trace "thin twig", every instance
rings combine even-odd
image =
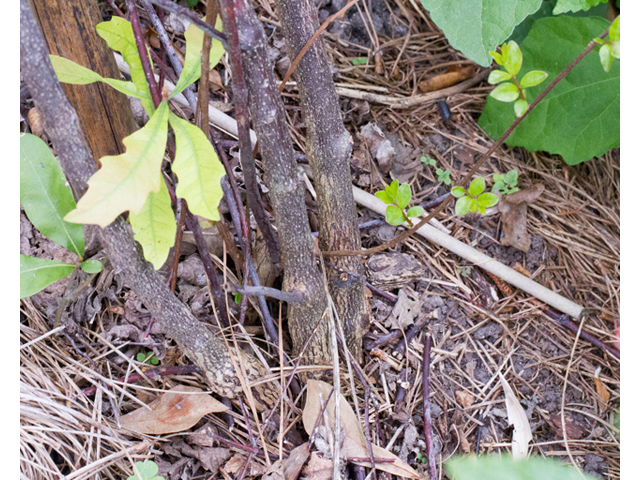
[[[297,290],[288,292],[282,291],[274,288],[262,286],[251,286],[237,285],[231,282],[228,282],[229,288],[230,291],[240,293],[244,295],[260,295],[278,299],[290,303],[301,303],[304,299],[304,294],[300,291]]]
[[[604,351],[609,352],[617,358],[620,359],[620,350],[601,341],[589,333],[584,331],[564,314],[560,315],[547,308],[544,313],[564,327],[574,333],[579,335],[583,339]]]
[[[227,49],[227,39],[226,35],[200,19],[197,14],[196,14],[187,8],[181,6],[169,0],[149,0],[150,2],[163,8],[173,13],[179,17],[184,18],[194,24],[203,31],[203,32],[221,42],[226,51]]]
[[[187,208],[186,203],[182,198],[180,204],[180,213],[177,227],[176,236],[174,247],[174,256],[172,266],[170,273],[170,288],[172,292],[175,292],[177,277],[177,272],[179,263],[181,246],[185,222],[185,217]]]
[[[433,446],[433,438],[431,420],[430,395],[430,363],[431,337],[429,333],[426,333],[424,342],[423,363],[423,409],[424,431],[429,470],[431,480],[436,480],[438,479],[435,461],[435,456]]]
[[[586,55],[598,45],[595,41],[591,41],[585,48],[578,57],[571,62],[545,89],[532,103],[523,115],[517,118],[511,125],[500,137],[482,156],[470,170],[460,183],[460,185],[465,185],[478,170],[483,163],[492,155],[531,112],[547,95]],[[393,247],[405,240],[416,232],[423,226],[446,208],[453,198],[450,193],[440,206],[434,210],[413,227],[396,237],[390,241],[376,247],[359,251],[353,251],[345,250],[324,252],[325,255],[334,256],[355,256],[370,255]],[[598,37],[602,40],[608,33],[608,29]]]

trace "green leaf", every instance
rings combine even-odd
[[[504,181],[505,180],[505,176],[504,174],[500,174],[494,173],[493,176],[493,181],[496,182]]]
[[[407,217],[416,217],[424,214],[424,209],[420,206],[415,206],[408,209],[406,213]]]
[[[402,184],[399,188],[396,198],[396,202],[399,207],[403,209],[407,207],[411,199],[411,189],[409,184]]]
[[[491,84],[497,84],[501,82],[510,80],[512,78],[510,74],[504,71],[500,70],[493,70],[490,74],[488,79],[488,83]]]
[[[424,156],[420,157],[421,162],[422,162],[429,166],[435,166],[436,164],[436,160],[432,158]]]
[[[503,181],[497,181],[492,188],[491,192],[494,193],[497,191],[503,191],[506,187]]]
[[[451,192],[454,197],[459,198],[460,198],[466,195],[466,192],[464,188],[460,186],[456,186],[452,188]]]
[[[139,352],[136,356],[136,360],[139,362],[143,362],[146,360],[147,356],[145,353],[141,352]]]
[[[54,260],[43,259],[20,254],[20,298],[28,297],[35,294],[54,282],[67,276],[77,267],[71,264]]]
[[[524,147],[531,152],[540,150],[561,155],[568,164],[573,165],[603,154],[610,149],[620,145],[620,63],[615,61],[609,74],[604,72],[596,52],[590,54],[571,71],[527,117],[507,140],[507,145]],[[573,17],[564,16],[543,18],[536,21],[528,36],[521,44],[524,57],[523,68],[527,70],[544,70],[553,78],[575,59],[592,39],[600,35],[610,24],[605,19],[597,17]],[[489,98],[478,123],[493,139],[497,139],[514,121],[513,108]],[[529,89],[533,99],[543,90],[543,85]]]
[[[498,65],[503,66],[505,60],[501,53],[499,53],[495,51],[490,51],[492,52],[489,52]]]
[[[80,266],[84,272],[91,274],[96,274],[102,271],[103,267],[102,263],[99,260],[92,259],[84,261],[80,264]]]
[[[74,223],[96,224],[104,228],[108,225],[120,214],[128,210],[135,214],[139,212],[145,203],[149,192],[159,192],[162,181],[160,170],[166,144],[168,127],[168,108],[167,101],[163,101],[145,126],[123,140],[126,150],[125,154],[100,158],[103,167],[88,180],[88,190],[80,200],[76,209],[66,215],[65,220]]]
[[[130,68],[130,72],[132,80],[136,87],[137,91],[143,93],[145,97],[142,100],[142,104],[146,112],[151,116],[155,109],[144,72],[135,41],[131,24],[126,20],[120,17],[113,16],[111,20],[107,22],[102,22],[96,25],[96,30],[99,36],[105,40],[110,48],[121,52],[123,58]]]
[[[192,8],[196,6],[199,2],[199,0],[187,0],[187,2],[190,8]]]
[[[384,191],[380,191],[375,193],[375,196],[386,204],[392,204],[394,200],[393,199],[385,189]]]
[[[220,181],[226,172],[219,160],[210,142],[201,130],[193,124],[170,113],[169,120],[174,131],[176,139],[176,153],[172,168],[174,172],[178,177],[178,183],[176,191],[177,196],[186,200],[191,212],[202,217],[215,221],[219,220],[218,206],[223,195]]]
[[[151,357],[150,362],[153,365],[158,365],[160,363],[157,357],[155,355]]]
[[[505,82],[497,86],[490,94],[490,96],[501,102],[512,102],[519,98],[519,91],[515,84],[509,82]]]
[[[463,216],[467,214],[470,210],[470,204],[473,199],[471,197],[465,196],[458,199],[455,206],[455,213],[459,216]]]
[[[130,213],[129,217],[134,233],[135,240],[139,242],[143,248],[145,259],[152,263],[156,270],[160,269],[167,259],[169,254],[170,248],[174,245],[177,228],[166,183],[162,180],[159,192],[155,193],[151,192],[141,210],[137,213]]]
[[[620,16],[618,16],[612,23],[610,28],[609,31],[609,37],[612,42],[619,42],[620,40]]]
[[[141,476],[135,475],[135,470],[133,475],[128,477],[127,480],[164,480],[164,478],[156,475],[158,473],[158,469],[157,465],[152,461],[148,460],[143,463],[141,462],[135,462],[135,466],[140,475]]]
[[[352,63],[354,66],[367,64],[368,58],[366,57],[358,57],[352,59]]]
[[[126,95],[142,99],[150,99],[149,92],[139,91],[134,83],[103,77],[89,69],[83,67],[68,59],[54,55],[49,55],[49,58],[60,82],[78,85],[90,84],[96,82],[102,82],[111,86],[120,92]]]
[[[533,70],[535,71],[531,71],[524,75],[520,82],[521,87],[526,88],[533,87],[543,82],[549,75],[545,72],[537,70]]]
[[[508,42],[506,47],[507,51],[505,55],[506,58],[504,66],[506,70],[510,75],[515,76],[518,74],[521,68],[523,59],[521,51],[518,45],[515,41],[512,40]]]
[[[509,185],[514,187],[517,183],[518,179],[518,171],[515,169],[508,171],[504,176],[504,182]]]
[[[469,210],[472,212],[474,212],[478,211],[478,204],[477,199],[473,198],[470,198],[469,206]]]
[[[388,205],[386,211],[386,221],[391,225],[402,225],[405,221],[402,210],[394,205]]]
[[[517,117],[521,117],[527,110],[528,109],[528,105],[527,101],[522,99],[518,99],[514,104],[514,109]]]
[[[482,66],[486,67],[491,64],[491,52],[511,35],[515,27],[529,15],[537,11],[543,0],[421,0],[422,5],[429,13],[431,18],[444,33],[451,46],[461,51],[466,57]]]
[[[603,68],[605,72],[609,72],[614,61],[612,45],[610,44],[605,44],[600,48],[599,53],[600,60]]]
[[[541,457],[532,457],[526,460],[514,460],[509,456],[488,455],[479,457],[465,457],[457,456],[446,462],[445,467],[449,477],[458,480],[543,480],[583,480],[581,479],[593,480],[593,477],[577,470],[571,466],[564,465],[554,460],[548,460]]]
[[[480,177],[476,177],[471,183],[468,190],[471,196],[475,196],[479,195],[484,191],[485,187],[485,182],[484,178]]]
[[[609,0],[558,0],[553,10],[553,14],[557,15],[568,12],[576,12],[581,10],[585,11],[601,3],[607,3]]]
[[[397,196],[398,192],[399,184],[398,180],[393,180],[386,188],[387,193],[388,193],[393,200],[395,200]]]
[[[174,97],[183,91],[186,87],[200,78],[201,74],[201,54],[203,45],[204,33],[195,24],[191,24],[185,32],[186,46],[184,67],[175,88],[170,97]],[[218,40],[212,38],[211,48],[209,58],[209,66],[211,70],[220,60],[224,53],[224,48]],[[222,30],[222,22],[219,15],[214,27],[218,30]]]
[[[64,216],[76,207],[73,195],[61,168],[51,151],[44,141],[31,134],[23,134],[20,139],[20,201],[29,220],[43,235],[82,258],[84,251],[84,238],[82,226],[69,223],[63,220]]]
[[[498,203],[499,199],[499,197],[492,193],[483,193],[478,197],[477,201],[479,206],[486,207],[486,208],[491,207],[492,207]]]

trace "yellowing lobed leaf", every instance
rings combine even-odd
[[[186,200],[192,213],[215,221],[219,220],[218,206],[223,194],[220,181],[225,172],[211,144],[201,130],[192,124],[170,113],[169,120],[174,131],[176,140],[176,156],[171,168],[178,178],[178,183],[175,195]]]
[[[174,90],[171,95],[171,97],[175,96],[182,92],[186,87],[200,78],[201,74],[201,54],[204,36],[204,32],[193,24],[185,31],[186,47],[185,60],[182,72]],[[224,49],[222,45],[218,40],[212,39],[209,61],[209,66],[211,70],[220,60],[224,53]],[[218,31],[222,29],[222,21],[218,15],[215,27]]]
[[[177,227],[171,205],[171,201],[166,184],[162,180],[159,192],[149,194],[146,201],[141,210],[137,214],[131,213],[129,219],[134,231],[134,238],[142,245],[145,258],[152,263],[156,270],[162,267],[168,256],[170,249],[174,244]]]
[[[169,109],[166,101],[163,101],[145,126],[123,140],[127,152],[118,156],[109,156],[101,158],[102,168],[88,180],[88,190],[78,203],[77,208],[66,215],[65,220],[72,223],[95,224],[105,228],[120,214],[128,210],[135,214],[142,208],[150,192],[159,192],[162,180],[160,170],[167,138]]]
[[[143,92],[146,96],[141,103],[150,117],[154,110],[154,106],[151,97],[140,58],[135,41],[131,24],[127,20],[114,16],[110,21],[99,23],[96,27],[97,32],[107,43],[111,49],[119,51],[130,68],[131,78],[138,91]]]
[[[54,55],[49,55],[50,60],[59,81],[63,83],[82,85],[98,82],[106,83],[125,95],[131,96],[142,99],[150,99],[149,92],[139,91],[134,82],[128,82],[109,78],[105,78],[93,71],[79,65],[72,61],[65,58]]]

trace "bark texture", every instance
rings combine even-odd
[[[330,67],[321,35],[303,56],[294,73],[296,77],[305,119],[307,156],[313,173],[319,208],[319,243],[321,251],[350,250],[359,250],[361,246],[349,164],[352,142],[350,135],[344,126]],[[349,275],[328,266],[327,270],[330,292],[343,325],[348,346],[355,358],[361,360],[362,337],[369,327],[369,309],[364,297],[364,267],[359,257],[325,257],[328,261],[347,271],[356,273],[361,276]],[[275,4],[281,21],[290,58],[294,60],[319,27],[316,4],[310,0],[276,0]]]
[[[136,293],[167,335],[174,339],[185,354],[203,370],[208,385],[221,396],[233,397],[242,392],[241,384],[233,365],[234,361],[244,371],[248,382],[261,380],[268,372],[257,360],[241,351],[233,352],[231,357],[223,341],[216,337],[207,326],[196,319],[187,307],[178,300],[152,266],[144,260],[134,241],[132,232],[120,216],[109,227],[100,230],[109,258],[116,270],[122,273],[125,283]],[[26,0],[20,0],[20,23],[21,71],[36,105],[40,111],[46,129],[76,198],[80,197],[87,189],[86,182],[96,169],[95,163],[80,126],[78,117],[68,101],[53,71],[44,42]],[[265,383],[253,389],[259,408],[265,409],[275,405],[279,393],[273,383]]]
[[[50,53],[66,58],[94,71],[107,78],[121,78],[112,52],[106,46],[106,42],[98,36],[95,27],[102,20],[96,1],[68,1],[52,2],[44,0],[30,0],[33,11]],[[102,83],[98,82],[88,85],[76,85],[64,84],[63,88],[72,106],[80,118],[82,131],[86,134],[86,140],[95,159],[110,155],[117,155],[124,152],[122,139],[135,131],[136,127],[131,111],[129,100],[125,95]],[[102,44],[104,48],[87,48],[87,45],[97,45]]]
[[[301,173],[295,161],[293,147],[286,123],[284,107],[278,92],[273,72],[273,65],[268,61],[266,36],[252,6],[247,0],[221,0],[222,18],[231,43],[232,27],[227,28],[231,15],[235,14],[245,80],[249,94],[249,107],[252,123],[257,135],[261,155],[266,167],[266,180],[274,212],[284,273],[283,290],[288,291],[300,290],[305,296],[304,302],[288,304],[289,328],[296,354],[300,353],[304,345],[325,313],[327,304],[323,281],[315,261],[313,241],[307,215]],[[329,364],[331,359],[328,337],[328,324],[324,319],[305,353],[303,363]]]

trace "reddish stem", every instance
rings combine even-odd
[[[424,432],[430,477],[431,480],[437,480],[437,473],[435,461],[435,455],[433,449],[433,439],[431,419],[430,394],[430,363],[431,337],[427,332],[424,342],[423,363],[423,408]]]

